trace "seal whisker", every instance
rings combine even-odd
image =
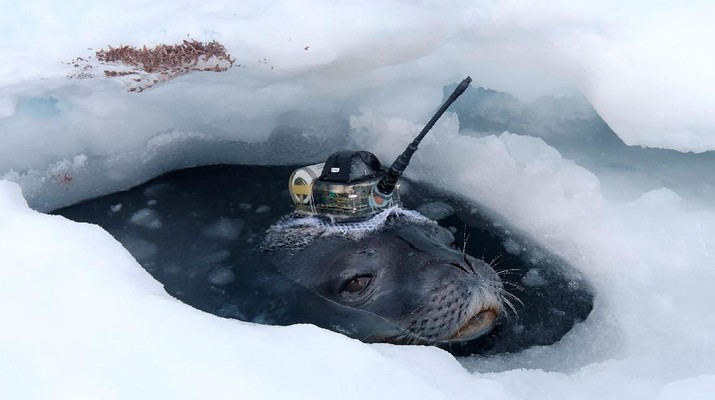
[[[501,294],[504,296],[508,296],[510,297],[517,302],[523,307],[526,307],[524,303],[515,295],[514,294],[504,290]]]
[[[419,344],[421,340],[425,340],[419,335],[412,335],[412,339],[411,344],[415,345]]]
[[[395,337],[396,341],[400,342],[404,342],[406,344],[412,344],[410,343],[413,339],[413,336],[409,329],[404,329],[403,332],[396,336]]]
[[[407,314],[406,313],[406,317],[410,317],[414,315],[423,310],[423,309],[427,306],[423,304],[418,306],[412,311]]]
[[[525,290],[526,289],[522,286],[516,283],[508,281],[503,281],[503,284],[507,285],[517,290],[524,292]]]
[[[420,341],[425,341],[421,334],[417,332],[411,331],[408,329],[406,330],[405,331],[405,335],[407,339],[405,343],[408,345],[415,345],[420,343]]]
[[[513,268],[512,269],[496,270],[495,271],[499,276],[504,275],[521,275],[519,274],[523,271],[521,269]]]
[[[414,331],[409,328],[405,328],[399,335],[395,336],[395,340],[401,344],[410,345],[418,343],[421,338],[420,334]]]
[[[500,296],[503,303],[507,305],[507,306],[513,313],[517,320],[518,322],[519,316],[518,312],[513,304],[502,294],[501,296]],[[508,321],[509,312],[505,313]]]
[[[506,320],[506,323],[509,324],[511,323],[511,320],[509,311],[505,309],[502,313],[502,314]]]
[[[497,255],[492,258],[489,262],[490,265],[493,265],[493,263],[499,260],[503,255],[503,253],[498,253]]]
[[[509,259],[505,258],[501,260],[498,258],[502,256],[500,255],[496,257],[496,258],[489,262],[490,267],[491,267],[496,270],[496,266],[497,267],[503,263],[509,261]]]
[[[470,237],[470,235],[471,234],[467,233],[466,224],[464,224],[463,235],[463,240],[462,253],[466,258],[466,249],[468,241]]]

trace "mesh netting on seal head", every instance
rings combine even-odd
[[[422,215],[416,211],[403,209],[399,207],[392,207],[377,214],[368,220],[353,222],[332,222],[323,218],[298,214],[291,214],[285,217],[269,228],[263,241],[261,247],[264,251],[285,250],[298,250],[306,247],[313,243],[316,239],[328,237],[342,237],[357,241],[369,234],[377,232],[392,226],[412,224],[425,225],[437,225],[437,223]]]

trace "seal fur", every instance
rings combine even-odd
[[[387,342],[433,344],[469,341],[487,333],[494,327],[503,311],[504,288],[495,271],[486,263],[468,255],[456,248],[452,233],[417,212],[396,207],[385,211],[364,222],[350,223],[334,223],[315,217],[288,216],[270,227],[262,244],[263,249],[281,274],[327,300],[355,310],[372,314],[397,326],[398,330],[387,336],[378,332],[370,336]]]

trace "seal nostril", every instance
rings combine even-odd
[[[461,270],[466,273],[471,275],[473,274],[473,270],[472,269],[471,273],[467,266],[463,265],[462,263],[454,262],[449,262],[449,265],[453,266]],[[471,265],[469,268],[471,269]]]
[[[471,260],[470,262],[470,258],[468,255],[464,254],[463,257],[465,263],[474,274],[478,274],[477,273],[475,266]]]

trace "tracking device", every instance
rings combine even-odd
[[[340,151],[333,154],[324,162],[307,166],[294,170],[289,179],[289,190],[297,213],[324,217],[336,222],[357,221],[367,219],[389,208],[400,205],[399,180],[423,138],[447,109],[469,86],[471,79],[468,75],[455,89],[417,136],[387,170],[383,170],[382,165],[375,155],[367,151]]]

